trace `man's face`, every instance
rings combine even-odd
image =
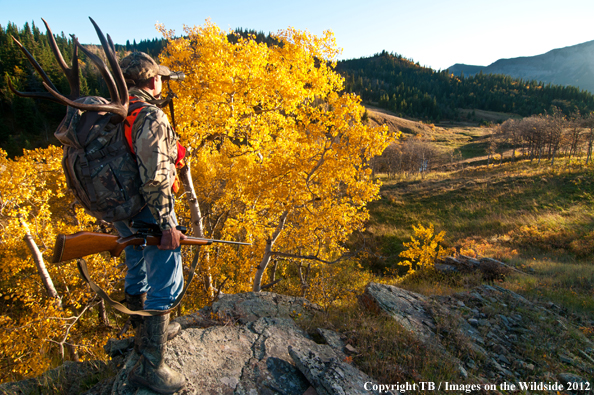
[[[154,78],[154,86],[153,95],[156,99],[160,99],[161,98],[162,88],[162,80],[160,75],[156,75]]]

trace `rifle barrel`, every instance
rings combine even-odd
[[[187,239],[197,240],[201,240],[208,241],[212,243],[223,243],[227,244],[244,245],[252,245],[251,243],[239,242],[225,240],[209,239],[192,237],[188,236]]]
[[[107,251],[114,257],[120,256],[123,250],[128,246],[141,245],[160,245],[161,236],[135,234],[127,237],[121,237],[109,234],[90,232],[79,232],[69,235],[59,234],[56,240],[54,251],[53,262],[58,263],[67,260],[81,258],[85,256]],[[180,240],[180,245],[209,245],[214,242],[221,243],[244,245],[252,245],[248,243],[191,237],[186,237],[186,239]]]

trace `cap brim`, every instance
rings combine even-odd
[[[159,67],[158,71],[158,75],[165,76],[170,76],[171,74],[171,72],[169,68],[165,66],[160,65],[157,67]]]

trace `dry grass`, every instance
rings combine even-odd
[[[508,119],[512,118],[517,119],[521,117],[516,114],[509,113],[488,111],[476,109],[458,109],[461,115],[466,118],[473,118],[476,120],[484,120],[490,122],[498,122],[500,123]]]
[[[352,304],[338,309],[333,309],[325,314],[321,314],[308,321],[301,321],[300,325],[315,338],[317,328],[324,328],[333,330],[342,334],[343,341],[355,348],[356,353],[347,359],[368,375],[374,378],[376,382],[393,384],[407,382],[416,382],[430,378],[445,381],[459,381],[459,373],[453,364],[444,364],[442,354],[435,349],[421,342],[410,333],[397,324],[392,317],[371,312],[356,304]]]
[[[403,140],[414,136],[423,138],[434,143],[434,148],[445,155],[454,150],[459,150],[463,158],[476,160],[486,154],[487,139],[494,129],[477,125],[481,119],[490,122],[502,121],[509,118],[518,117],[512,114],[475,110],[475,116],[476,122],[451,122],[439,124],[428,124],[418,121],[402,118],[387,110],[374,107],[366,106],[370,126],[385,125],[393,132],[403,132]],[[463,115],[472,112],[472,110],[459,109]]]

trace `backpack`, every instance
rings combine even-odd
[[[140,190],[142,183],[132,145],[131,130],[135,118],[144,106],[154,105],[129,97],[125,79],[118,63],[114,44],[109,37],[105,37],[95,22],[90,18],[100,40],[111,71],[103,60],[80,44],[73,35],[75,45],[72,57],[72,66],[68,67],[59,49],[48,24],[44,21],[50,46],[69,83],[71,92],[67,97],[59,93],[44,71],[32,55],[13,36],[13,39],[43,79],[47,93],[33,92],[18,92],[12,85],[9,78],[8,84],[12,92],[22,97],[27,97],[48,99],[67,106],[67,113],[54,135],[63,145],[64,153],[62,163],[68,186],[82,206],[94,217],[109,222],[119,221],[133,217],[146,205]],[[106,83],[112,100],[96,96],[80,97],[78,50],[79,48],[98,68]],[[182,167],[185,150],[178,142],[178,155],[176,166]],[[175,193],[179,187],[179,181],[172,187]]]
[[[155,105],[128,97],[128,91],[122,71],[117,61],[115,47],[109,37],[105,37],[95,22],[91,19],[103,48],[112,73],[101,58],[84,48],[73,35],[75,46],[72,57],[72,67],[66,64],[48,25],[45,21],[49,43],[60,66],[66,75],[71,92],[67,97],[59,93],[35,58],[13,37],[14,41],[43,79],[47,93],[17,91],[8,78],[8,86],[13,93],[22,97],[47,99],[67,106],[67,113],[54,134],[63,145],[63,154],[62,164],[68,186],[80,203],[89,213],[97,218],[110,222],[131,218],[146,205],[140,191],[142,183],[133,149],[131,132],[134,121],[143,106]],[[111,101],[98,96],[80,97],[78,57],[79,48],[97,67],[104,78],[111,96]],[[163,310],[152,310],[132,311],[113,300],[91,280],[85,260],[77,259],[77,265],[83,278],[97,294],[119,311],[128,314],[147,316],[163,314]],[[180,303],[193,279],[199,256],[196,251],[190,270],[190,276],[182,291],[173,303],[172,310]],[[178,143],[178,156],[175,163],[177,168],[183,167],[186,149]],[[66,235],[59,235],[57,240],[64,240]],[[176,193],[175,182],[172,188]]]
[[[88,213],[99,219],[109,222],[124,220],[136,215],[146,205],[140,190],[142,185],[136,159],[126,135],[130,133],[134,120],[142,108],[150,104],[140,101],[133,101],[128,108],[128,117],[122,122],[110,124],[113,114],[93,111],[83,111],[69,106],[65,117],[56,131],[55,136],[63,145],[63,154],[62,164],[69,188]],[[107,99],[95,96],[88,96],[76,100],[76,102],[86,104],[108,104]]]

